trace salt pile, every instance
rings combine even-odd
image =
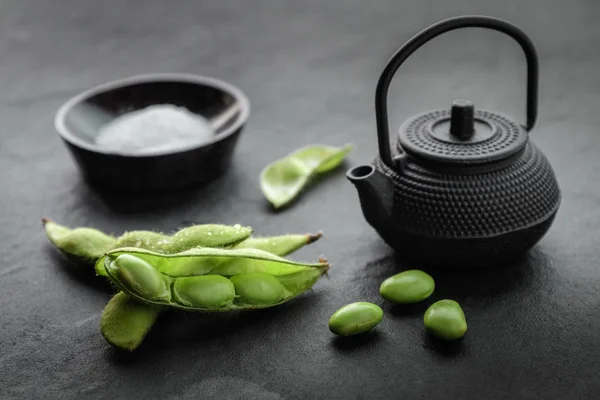
[[[184,107],[180,107],[173,105],[164,104],[151,106],[143,109],[124,114],[102,127],[96,139],[96,144],[113,153],[126,154],[142,154],[163,151],[169,151],[200,144],[211,139],[214,135],[214,131],[208,121],[203,117],[193,113]]]

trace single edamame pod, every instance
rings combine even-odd
[[[352,151],[353,146],[349,144],[341,148],[319,145],[305,147],[283,157],[269,164],[260,173],[260,187],[267,200],[276,208],[280,208],[289,204],[298,197],[315,176],[326,173],[340,165],[345,157]]]
[[[163,254],[135,248],[124,248],[110,251],[96,262],[104,264],[109,279],[124,292],[145,303],[193,311],[224,311],[271,307],[286,302],[311,288],[330,267],[325,260],[312,264],[290,261],[261,250],[249,249],[232,249],[198,248],[174,254]],[[196,296],[181,292],[181,288],[188,290],[196,284],[197,277],[215,275],[230,279],[236,289],[236,295],[232,302],[220,301],[226,297],[216,293],[220,288],[212,291],[208,284],[201,286],[209,292]],[[166,294],[160,282],[159,274],[169,291],[178,288],[175,293]],[[125,264],[116,261],[124,255],[128,256]],[[140,259],[136,263],[130,262],[130,257]],[[140,276],[141,271],[145,271],[149,276]],[[145,270],[149,265],[154,271]],[[274,284],[276,279],[282,287]]]
[[[112,236],[95,229],[82,227],[73,229],[67,227],[56,223],[47,218],[43,218],[42,223],[47,236],[51,243],[55,247],[71,262],[75,265],[91,265],[108,250],[112,249],[116,242],[116,238]]]
[[[449,341],[463,337],[467,330],[467,325],[465,315],[461,307],[456,301],[445,299],[436,302],[429,307],[425,313],[424,318],[424,324],[428,332],[441,339]]]
[[[118,237],[108,235],[96,229],[83,227],[72,229],[44,218],[42,220],[46,234],[52,244],[74,264],[81,267],[92,267],[98,259],[106,252],[117,248],[134,247],[165,253],[176,253],[196,247],[232,247],[239,244],[249,238],[252,233],[252,228],[242,226],[238,224],[232,226],[217,224],[208,224],[194,225],[180,230],[171,235],[151,231],[139,230],[126,232]],[[97,275],[106,276],[104,267],[96,268]]]
[[[328,326],[331,332],[340,336],[351,336],[369,331],[376,327],[381,321],[383,316],[383,312],[381,308],[373,303],[365,302],[354,302],[346,305],[337,310],[330,318]]]
[[[122,292],[120,292],[113,296],[106,306],[101,317],[100,326],[101,332],[106,341],[117,348],[132,351],[138,347],[142,342],[159,315],[161,310],[160,307],[142,303]]]
[[[139,302],[123,292],[119,292],[109,302],[103,312],[101,322],[101,332],[106,341],[114,346],[125,350],[132,351],[140,345],[151,328],[157,318],[165,308],[152,304]],[[315,234],[293,234],[269,237],[249,238],[237,245],[236,248],[253,248],[267,251],[272,254],[283,257],[321,238],[323,234],[319,233]],[[291,292],[299,291],[303,284],[307,286],[312,278],[312,271],[306,271],[293,274],[279,276],[280,281]],[[174,293],[184,305],[187,294],[185,287],[183,295],[179,292],[181,283],[176,288],[174,285]],[[192,280],[188,283],[192,286],[196,283]],[[195,299],[188,304],[199,301]],[[199,296],[195,292],[192,296]]]
[[[161,253],[176,253],[197,247],[221,247],[225,248],[235,246],[249,238],[252,232],[251,227],[243,227],[239,225],[230,226],[215,224],[204,224],[200,225],[194,225],[180,230],[173,235],[169,236],[150,231],[134,231],[126,233],[119,238],[111,250],[119,248],[134,247],[153,251]],[[107,276],[103,265],[96,263],[95,267],[97,276]]]
[[[380,287],[380,295],[387,300],[395,303],[404,304],[416,303],[426,299],[434,292],[435,287],[435,283],[432,277],[428,274],[419,270],[407,270],[392,276],[383,281]]]

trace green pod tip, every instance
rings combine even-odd
[[[116,242],[116,238],[112,236],[95,229],[82,227],[72,229],[57,223],[47,218],[42,218],[42,225],[49,240],[53,246],[57,249],[73,264],[79,266],[88,266],[92,264],[106,252],[112,248]]]

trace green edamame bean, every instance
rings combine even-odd
[[[341,148],[319,145],[310,146],[300,149],[269,164],[260,173],[260,187],[267,200],[276,208],[281,208],[291,203],[299,195],[315,176],[325,173],[337,167],[354,147],[349,144]]]
[[[100,323],[101,332],[106,341],[114,346],[125,350],[132,351],[140,345],[148,332],[160,314],[161,308],[157,306],[145,304],[137,301],[123,292],[120,292],[113,296],[106,306],[103,312]]]
[[[172,308],[178,308],[192,311],[215,310],[213,301],[220,304],[219,311],[238,310],[270,307],[287,301],[310,289],[329,268],[329,264],[324,260],[314,264],[308,264],[291,261],[261,250],[251,249],[230,249],[198,248],[179,253],[165,254],[135,248],[111,250],[97,261],[105,265],[108,278],[126,293],[144,302]],[[224,305],[226,297],[218,293],[221,290],[207,285],[202,288],[208,291],[194,299],[186,282],[180,284],[179,280],[187,280],[191,277],[205,277],[209,275],[218,275],[226,279],[230,278],[235,289],[236,297],[232,303]],[[162,293],[161,281],[166,287],[169,293]],[[192,286],[198,282],[192,280],[189,285]],[[123,258],[126,262],[116,262]],[[226,266],[221,269],[220,264]]]
[[[266,273],[256,272],[237,275],[230,278],[234,285],[236,294],[241,302],[249,304],[262,305],[277,304],[284,296],[285,288],[276,277]]]
[[[235,297],[235,290],[234,285],[230,279],[217,275],[206,275],[204,276],[197,276],[177,279],[174,283],[173,288],[174,299],[179,303],[189,307],[200,307],[208,309],[227,307],[231,305]]]
[[[450,341],[461,338],[467,332],[467,325],[465,315],[461,307],[456,301],[445,299],[436,302],[429,307],[425,313],[424,318],[424,324],[428,332],[441,339]]]
[[[416,303],[426,299],[434,292],[435,283],[432,277],[428,274],[419,270],[407,270],[390,277],[383,281],[380,287],[380,295],[387,300],[396,303],[406,303],[404,304]]]
[[[108,268],[113,275],[118,278],[118,283],[126,289],[144,298],[151,300],[163,300],[168,301],[171,297],[167,283],[163,277],[151,264],[140,258],[130,254],[121,254],[112,262]]]
[[[368,302],[355,302],[344,306],[337,310],[330,318],[328,326],[331,332],[340,336],[348,336],[363,333],[371,330],[379,324],[383,316],[383,310],[378,306]]]

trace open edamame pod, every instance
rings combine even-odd
[[[348,144],[340,148],[330,146],[316,145],[303,148],[296,151],[267,165],[262,171],[260,177],[260,187],[267,200],[276,208],[280,208],[289,204],[300,195],[306,186],[318,175],[326,173],[340,165],[345,157],[354,149],[352,145]]]
[[[118,292],[109,302],[103,312],[100,325],[102,334],[106,341],[117,348],[129,351],[133,351],[141,344],[162,311],[167,308],[151,304],[141,302],[122,292]],[[316,241],[322,237],[322,233],[313,234],[292,234],[268,237],[251,237],[238,244],[235,248],[253,248],[266,251],[272,254],[283,257],[307,245]],[[278,278],[292,280],[296,277],[292,275]],[[302,282],[297,278],[295,282]]]
[[[192,311],[222,311],[241,310],[272,307],[286,302],[311,288],[330,267],[325,260],[312,264],[294,262],[261,250],[251,249],[231,249],[199,248],[173,254],[163,254],[136,248],[125,248],[110,251],[96,262],[104,264],[108,277],[119,289],[142,302],[155,305]],[[221,278],[227,279],[232,285],[227,285]]]

